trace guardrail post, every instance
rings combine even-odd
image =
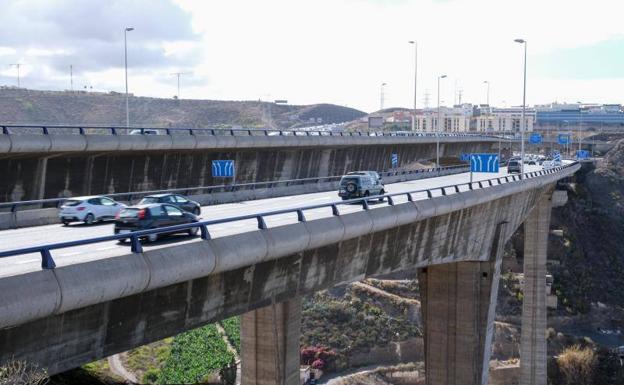
[[[131,251],[134,253],[142,253],[143,251],[141,243],[139,237],[135,235],[134,235],[130,237],[131,247]]]
[[[4,135],[8,135],[9,134],[9,130],[8,127],[4,126],[2,126],[2,132]]]
[[[480,181],[478,181],[478,185],[481,190],[483,187],[482,182]]]
[[[406,193],[408,201],[409,202],[413,202],[413,198],[411,194],[410,193]]]
[[[428,198],[432,198],[432,194],[431,190],[427,190],[427,196]]]
[[[49,250],[44,248],[41,252],[42,259],[41,264],[42,269],[53,269],[57,266],[56,265],[53,259]]]
[[[42,130],[44,135],[48,135],[49,133],[48,128],[44,126],[42,126]]]
[[[340,216],[340,213],[336,204],[332,204],[331,206],[332,210],[332,215],[335,216]]]
[[[461,192],[459,190],[459,186],[457,185],[455,185],[455,192],[457,193]]]
[[[166,131],[166,135],[171,135],[171,130],[169,128],[165,128],[167,129],[164,131]]]
[[[206,225],[201,225],[200,227],[201,239],[206,240],[210,240],[211,238],[210,234]]]
[[[115,128],[113,127],[111,127],[110,130],[111,130],[111,134],[113,135],[117,135],[117,132]]]
[[[447,194],[445,188],[446,187],[441,187],[440,190],[441,190],[441,194],[444,196],[448,195]]]
[[[363,199],[362,202],[362,208],[365,210],[369,210],[369,206],[368,201],[367,199]]]
[[[268,130],[263,130],[265,136],[268,136]]]
[[[78,130],[79,128],[79,134],[81,135],[85,135],[85,132],[83,127],[79,127]]]
[[[306,222],[306,219],[304,214],[302,210],[297,210],[297,218],[298,222]]]
[[[189,128],[189,135],[191,136],[195,136],[195,133],[193,129],[191,128]]]
[[[259,215],[258,217],[257,215],[258,229],[267,229],[267,226],[265,221],[263,217]]]
[[[394,206],[394,202],[391,196],[389,196],[387,197],[388,203],[388,205],[393,206]]]

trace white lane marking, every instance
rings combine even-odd
[[[82,253],[81,251],[75,251],[77,252],[72,252],[61,254],[58,256],[64,257],[76,255],[78,255]]]
[[[110,246],[94,249],[97,251],[103,251],[113,249],[115,249],[119,246],[112,245]]]
[[[28,263],[37,262],[41,260],[39,259],[27,259],[29,260],[25,260],[15,261],[15,264],[24,264]]]

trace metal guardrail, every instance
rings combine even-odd
[[[385,137],[389,136],[422,137],[436,137],[438,133],[432,132],[401,132],[375,131],[339,131],[335,132],[323,130],[288,130],[241,128],[179,128],[145,127],[109,126],[87,125],[36,125],[0,124],[4,135],[14,134],[21,129],[34,129],[41,134],[49,135],[56,131],[66,133],[82,135],[89,135],[88,131],[99,130],[111,135],[128,135],[130,131],[139,130],[144,134],[146,130],[155,130],[159,133],[164,133],[168,135],[178,135],[182,134],[195,135],[228,136],[342,136],[349,137],[360,136]],[[483,133],[439,133],[440,137],[471,137],[498,138],[498,135]]]
[[[201,233],[201,239],[207,240],[211,239],[208,226],[252,219],[257,220],[257,228],[261,230],[267,229],[265,217],[292,213],[297,214],[297,222],[306,222],[305,211],[321,208],[331,208],[333,216],[340,216],[338,206],[344,205],[361,204],[364,211],[370,209],[368,202],[372,198],[368,197],[315,205],[304,206],[296,208],[278,210],[246,215],[172,226],[138,231],[127,234],[120,234],[37,246],[0,252],[0,258],[33,253],[40,253],[42,260],[42,269],[54,269],[56,265],[51,255],[51,250],[59,249],[116,240],[121,241],[130,240],[132,253],[143,253],[140,238],[153,234],[162,234],[199,228]],[[432,191],[440,191],[441,196],[460,193],[460,186],[467,186],[469,190],[480,189],[523,180],[520,174],[514,174],[480,181],[470,182],[399,193],[387,194],[374,197],[375,199],[380,198],[390,206],[394,205],[394,197],[405,196],[409,202],[414,200],[412,194],[421,193],[426,193],[428,199],[434,198]],[[577,161],[569,164],[545,170],[524,173],[526,179],[554,173],[577,164]]]
[[[143,197],[147,195],[167,193],[176,193],[186,195],[191,195],[191,193],[202,194],[200,193],[208,194],[216,192],[231,192],[243,190],[254,190],[260,188],[271,188],[283,185],[285,186],[296,185],[314,184],[324,182],[340,181],[341,176],[332,176],[260,182],[256,182],[227,185],[201,186],[197,187],[133,192],[127,192],[107,194],[89,194],[89,196],[102,196],[114,198],[121,197],[128,197],[128,202],[132,203],[133,198]],[[10,212],[17,212],[19,206],[25,206],[54,204],[57,208],[64,202],[72,197],[55,198],[9,202],[0,202],[0,209],[10,208]],[[467,165],[456,165],[437,168],[431,168],[412,170],[385,171],[378,173],[383,177],[418,174],[463,168],[467,168]],[[31,208],[38,209],[42,207]]]

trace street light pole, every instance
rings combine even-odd
[[[173,73],[170,75],[175,75],[177,78],[177,95],[178,101],[180,98],[180,76],[183,75],[190,74],[187,72],[175,72],[177,73]]]
[[[20,69],[21,63],[13,63],[15,64],[10,64],[10,66],[15,66],[17,70],[17,87],[20,88]]]
[[[383,111],[384,103],[384,87],[385,87],[387,83],[386,84],[385,82],[381,84],[380,89],[380,113],[382,109]]]
[[[521,129],[521,179],[524,179],[524,167],[525,149],[524,136],[525,124],[526,96],[526,74],[527,52],[527,44],[526,40],[520,39],[515,39],[515,42],[520,43],[524,45],[524,57],[523,96],[523,100],[521,120],[520,131]]]
[[[73,88],[73,65],[68,66],[70,67],[70,87],[71,91],[75,90]]]
[[[126,127],[130,127],[129,120],[129,104],[128,97],[129,99],[128,92],[128,73],[127,50],[127,32],[133,31],[135,29],[132,27],[128,27],[124,29],[124,48],[125,70],[125,83],[126,105]]]
[[[486,84],[487,84],[486,104],[488,105],[489,108],[490,102],[489,104],[490,88],[490,82],[486,80],[486,81],[482,82]]]
[[[439,75],[437,81],[437,113],[436,136],[436,166],[439,171],[440,165],[440,158],[439,154],[440,150],[440,113],[440,80],[447,77],[444,75]]]
[[[414,64],[415,62],[414,73],[414,94],[412,124],[412,131],[415,131],[416,126],[417,102],[417,80],[418,58],[418,46],[416,41],[415,40],[413,41],[409,41],[409,43],[414,45],[415,55]]]

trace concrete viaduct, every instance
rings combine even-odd
[[[56,373],[234,315],[242,314],[242,372],[244,384],[298,384],[301,296],[339,284],[399,271],[413,271],[421,287],[427,385],[487,384],[495,308],[503,246],[521,224],[525,222],[525,286],[522,323],[521,358],[522,384],[546,384],[546,327],[545,274],[550,207],[564,202],[556,187],[557,181],[570,176],[581,167],[575,162],[548,172],[531,173],[527,179],[445,189],[423,199],[394,199],[394,203],[340,213],[328,209],[327,216],[214,238],[105,258],[90,255],[81,263],[60,265],[53,269],[36,269],[0,278],[0,363],[13,358],[36,362]]]
[[[46,127],[46,134],[30,131],[23,132],[7,128],[4,134],[0,134],[0,175],[4,176],[0,188],[0,202],[5,202],[134,191],[171,189],[186,187],[299,179],[340,175],[357,169],[386,170],[391,169],[391,154],[398,154],[400,168],[408,168],[423,160],[435,159],[435,136],[371,136],[355,133],[329,136],[324,133],[302,136],[287,132],[239,131],[211,132],[213,130],[173,131],[168,135],[131,135],[96,133],[78,134],[78,131],[55,131]],[[441,153],[443,157],[457,158],[460,153],[498,152],[499,141],[495,137],[474,135],[441,136]],[[234,179],[212,178],[211,161],[220,159],[236,160],[236,175]],[[502,142],[503,151],[510,144]]]

